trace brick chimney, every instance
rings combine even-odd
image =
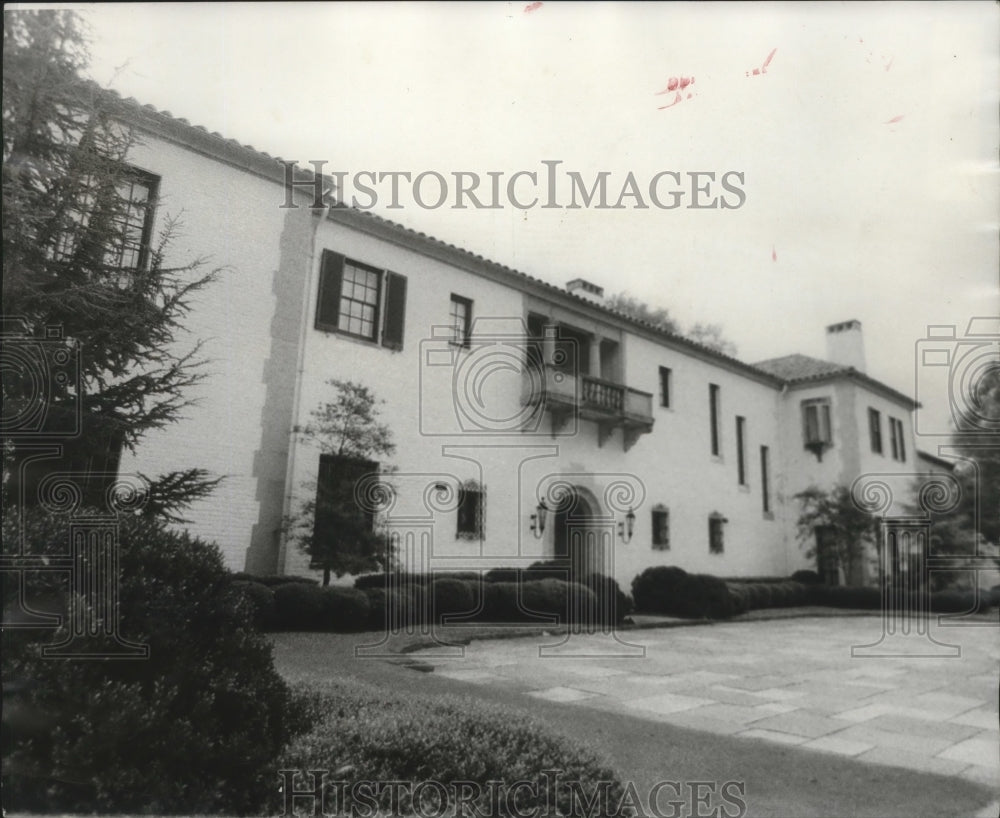
[[[866,371],[864,347],[861,322],[855,319],[830,325],[826,327],[827,360],[846,366],[850,366],[863,373]]]
[[[569,293],[578,296],[595,303],[604,305],[604,288],[580,278],[571,280],[567,283],[566,288]]]

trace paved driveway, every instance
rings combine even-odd
[[[788,619],[624,632],[618,635],[580,635],[541,637],[473,642],[460,657],[435,656],[434,650],[416,654],[435,666],[436,674],[479,685],[497,686],[574,708],[594,708],[719,734],[740,736],[854,758],[866,762],[954,776],[993,786],[1000,784],[997,695],[1000,627],[985,621],[948,628],[933,622],[929,634],[895,632],[892,639],[884,635],[881,617]]]

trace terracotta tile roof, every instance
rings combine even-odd
[[[763,370],[785,381],[791,382],[819,377],[824,377],[844,372],[853,371],[852,367],[846,366],[800,354],[794,354],[771,359],[753,364],[758,368]]]
[[[852,368],[797,354],[750,364],[674,332],[670,332],[650,323],[602,305],[515,269],[498,263],[430,235],[412,229],[370,212],[338,205],[329,207],[326,217],[351,223],[359,227],[368,222],[398,238],[405,236],[409,242],[446,252],[466,263],[508,278],[513,286],[530,284],[562,300],[567,300],[608,315],[681,347],[775,386],[842,375],[853,377],[912,406],[917,406],[913,399]],[[120,114],[163,135],[170,135],[194,149],[251,172],[284,184],[285,160],[196,125],[180,117],[91,83],[91,87],[104,96]],[[309,178],[313,172],[295,165],[295,178]]]

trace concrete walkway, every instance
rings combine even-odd
[[[947,775],[1000,788],[1000,742],[997,693],[1000,632],[995,622],[980,620],[946,628],[932,619],[928,635],[912,632],[885,639],[880,616],[788,619],[654,630],[633,630],[614,635],[571,635],[472,642],[461,657],[436,656],[434,649],[414,654],[434,665],[436,674],[479,685],[497,686],[548,702],[621,713],[710,733],[739,736],[853,758],[859,761]]]

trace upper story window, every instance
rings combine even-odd
[[[148,263],[151,245],[155,206],[160,180],[154,175],[129,167],[113,184],[91,176],[81,180],[79,195],[75,203],[71,206],[70,219],[82,229],[103,222],[110,225],[112,238],[104,249],[103,263],[109,267],[122,270],[144,269]],[[87,244],[80,242],[81,230],[68,229],[59,236],[53,251],[55,258],[68,259]]]
[[[449,320],[450,325],[453,329],[453,336],[451,343],[459,346],[468,347],[469,343],[473,302],[469,299],[453,294],[451,296]]]
[[[760,446],[760,453],[761,485],[762,510],[765,515],[771,514],[770,486],[770,477],[769,446]]]
[[[823,451],[832,445],[831,410],[829,398],[818,398],[803,401],[801,405],[802,410],[804,445],[821,460]]]
[[[664,506],[659,504],[653,508],[651,515],[652,539],[652,547],[656,550],[670,550],[669,510]]]
[[[891,447],[892,458],[901,462],[905,462],[906,456],[903,429],[903,424],[899,419],[890,417],[889,420]]]
[[[341,255],[324,249],[321,263],[319,293],[315,325],[317,329],[337,332],[371,341],[391,349],[402,349],[405,319],[406,286],[407,280],[405,276],[348,259]]]
[[[660,405],[668,409],[671,405],[672,369],[660,366],[659,371],[660,399]]]
[[[719,456],[720,452],[719,413],[719,400],[720,386],[713,384],[709,384],[709,403],[710,417],[711,451],[712,455]]]
[[[868,415],[871,451],[878,454],[883,454],[883,449],[881,427],[881,417],[879,411],[873,408],[868,408]]]
[[[146,266],[151,242],[154,205],[159,183],[157,177],[137,171],[130,171],[128,175],[118,186],[118,193],[121,198],[121,206],[113,221],[117,228],[118,241],[109,249],[107,261],[110,265],[125,269],[140,269]]]
[[[746,418],[737,415],[736,420],[737,472],[738,470],[738,485],[743,486],[748,485],[746,466],[745,438],[746,434]]]

